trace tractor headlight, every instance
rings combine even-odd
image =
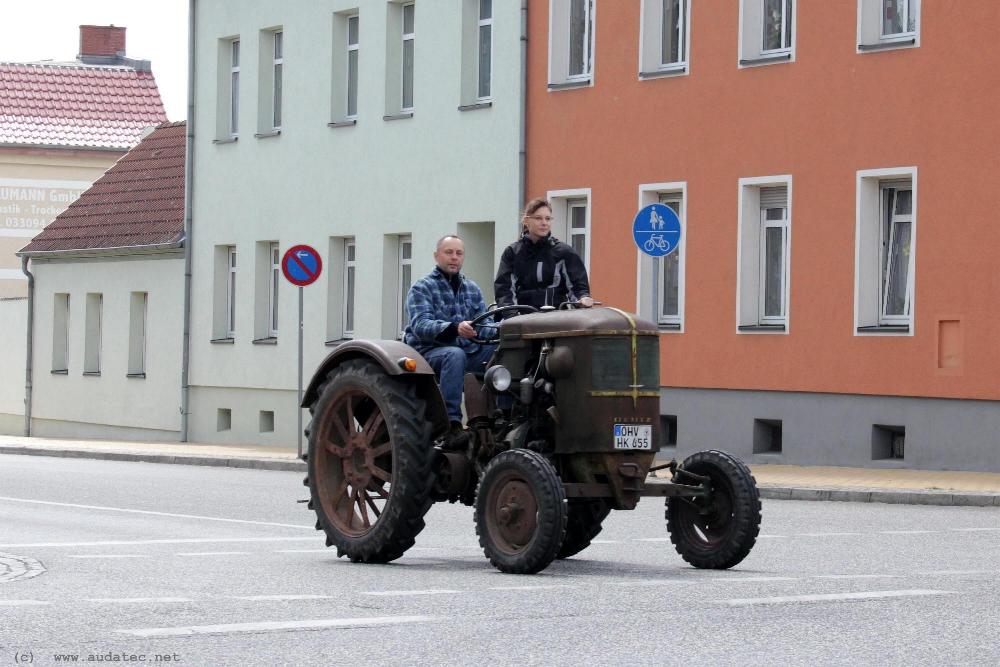
[[[499,393],[505,391],[510,387],[512,378],[509,370],[501,365],[495,365],[487,369],[484,378],[486,383]]]

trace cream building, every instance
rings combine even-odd
[[[429,1],[335,0],[314,3],[204,0],[194,3],[196,88],[194,102],[191,354],[188,436],[191,441],[253,443],[295,446],[297,439],[297,289],[279,277],[279,258],[292,244],[309,244],[320,251],[325,265],[320,281],[304,289],[305,378],[338,341],[353,337],[397,338],[403,326],[401,302],[411,281],[433,268],[432,252],[439,236],[457,233],[467,240],[466,271],[491,299],[494,265],[504,247],[515,238],[522,187],[523,95],[522,11],[519,3],[484,0]]]

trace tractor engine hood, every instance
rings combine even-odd
[[[520,315],[504,320],[500,326],[501,340],[552,338],[571,336],[602,335],[657,335],[657,328],[653,323],[615,308],[605,307],[595,307],[588,309],[560,310]]]

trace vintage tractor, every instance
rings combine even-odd
[[[759,532],[761,506],[755,480],[741,460],[720,451],[702,451],[683,460],[653,466],[660,440],[659,343],[656,326],[615,308],[561,309],[542,312],[517,304],[488,311],[472,323],[478,327],[505,315],[499,326],[476,330],[499,346],[483,373],[469,373],[465,380],[465,406],[470,436],[458,451],[445,451],[438,439],[450,426],[433,371],[417,351],[398,341],[354,340],[341,345],[321,363],[303,399],[313,416],[307,431],[309,504],[329,545],[355,562],[386,563],[404,555],[424,526],[424,516],[433,502],[448,501],[474,506],[476,531],[486,556],[499,571],[536,574],[557,558],[567,558],[587,548],[611,510],[633,510],[642,496],[666,496],[666,525],[675,548],[685,561],[698,568],[730,568],[746,558]],[[670,480],[650,475],[663,468],[671,472]]]

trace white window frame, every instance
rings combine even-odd
[[[858,13],[857,24],[857,53],[863,53],[902,48],[909,48],[920,47],[922,0],[911,0],[906,5],[906,24],[908,25],[911,12],[914,25],[913,31],[908,29],[898,33],[885,34],[884,29],[884,22],[885,0],[857,0]]]
[[[240,84],[240,73],[241,51],[240,38],[230,40],[229,53],[230,74],[229,79],[229,114],[228,125],[230,138],[235,139],[239,137],[239,116],[240,106],[239,102]]]
[[[585,257],[582,258],[589,275],[591,251],[591,231],[592,199],[590,188],[573,189],[548,191],[546,197],[552,206],[553,222],[551,229],[552,235],[566,243],[571,244],[570,214],[569,209],[571,202],[576,204],[576,200],[585,200],[586,204],[585,227]]]
[[[758,316],[760,324],[786,324],[787,320],[788,272],[789,245],[788,240],[790,228],[788,212],[788,207],[779,207],[782,211],[782,218],[778,220],[767,220],[767,212],[779,208],[771,207],[765,208],[762,203],[760,213],[760,225],[758,297]],[[767,249],[767,241],[766,237],[768,229],[781,229],[782,257],[782,272],[780,285],[781,297],[781,313],[777,315],[766,315],[765,308],[767,293],[766,287],[767,273],[766,253]]]
[[[345,25],[346,37],[345,86],[345,100],[346,120],[356,120],[358,115],[357,110],[360,87],[359,79],[360,69],[360,15],[356,13],[346,17]],[[352,81],[350,63],[352,53],[354,54],[358,64],[358,72]],[[351,42],[351,21],[356,23],[356,42]],[[352,83],[353,87],[355,108],[353,114],[351,110],[351,101]]]
[[[267,333],[270,338],[277,338],[279,329],[278,325],[279,289],[281,278],[281,259],[279,245],[276,241],[269,244],[268,250],[270,263],[269,273],[268,294],[268,307],[267,314],[268,320]]]
[[[399,235],[398,240],[396,300],[397,334],[401,340],[408,323],[408,319],[404,314],[407,294],[413,281],[412,266],[413,248],[412,235]],[[404,270],[406,266],[410,267],[410,277],[409,284],[405,284]],[[409,245],[409,258],[404,257],[404,248]]]
[[[271,97],[272,107],[271,112],[272,130],[280,132],[282,125],[283,71],[283,30],[272,31],[272,93]]]
[[[128,377],[146,377],[146,352],[148,305],[148,292],[131,292],[130,297],[129,357],[127,373]]]
[[[229,338],[235,338],[236,323],[236,291],[237,251],[236,246],[228,246],[226,255],[227,259],[226,304],[226,336]]]
[[[476,42],[477,46],[476,57],[476,98],[478,102],[486,102],[492,100],[493,66],[493,0],[478,0],[478,9]],[[482,51],[482,38],[483,28],[487,28],[490,36],[489,65],[488,78],[486,82],[487,92],[483,95],[483,75],[480,55]],[[490,2],[490,13],[488,18],[483,18],[483,2]]]
[[[572,27],[571,16],[571,0],[549,0],[548,80],[548,91],[553,91],[583,87],[593,86],[595,81],[596,43],[596,3],[592,0],[588,0],[586,6],[589,18],[585,24],[586,72],[574,75],[570,75],[570,60]]]
[[[910,225],[910,255],[913,249],[912,239],[914,217],[913,212],[913,188],[895,187],[898,183],[880,183],[880,210],[886,213],[880,217],[880,239],[887,237],[885,250],[880,249],[880,268],[879,272],[881,283],[880,290],[879,325],[908,325],[910,320],[912,290],[910,288],[912,277],[909,265],[907,269],[907,281],[904,298],[904,314],[900,315],[886,313],[889,296],[889,288],[893,278],[891,269],[894,264],[891,256],[898,224],[905,223]],[[910,214],[896,214],[896,198],[900,190],[909,191],[911,200]],[[890,189],[892,193],[892,201],[887,201]]]
[[[678,0],[681,10],[680,23],[677,29],[680,46],[678,60],[666,63],[662,61],[664,28],[667,17],[664,7],[665,0],[642,0],[640,14],[639,80],[663,76],[689,74],[691,29],[690,20],[691,0]]]
[[[638,210],[653,203],[660,203],[666,198],[679,201],[679,217],[681,224],[681,236],[678,248],[678,312],[676,316],[661,317],[662,259],[650,257],[637,248],[637,283],[635,312],[641,316],[657,323],[663,333],[684,333],[686,246],[687,228],[686,220],[687,198],[687,183],[683,181],[652,183],[638,185]]]
[[[400,71],[401,75],[400,82],[400,111],[403,113],[412,113],[414,110],[414,100],[411,99],[409,107],[406,104],[405,94],[406,76],[406,41],[412,42],[413,61],[410,63],[413,70],[411,73],[411,97],[415,98],[415,73],[416,71],[415,60],[416,53],[415,48],[415,2],[409,2],[401,5],[400,12],[401,39],[400,62]],[[412,7],[413,15],[413,32],[407,33],[405,26],[405,16],[407,7]]]
[[[790,21],[784,3],[782,4],[783,40],[787,38],[788,46],[778,49],[764,50],[764,14],[765,0],[740,0],[739,8],[738,69],[769,65],[790,63],[796,60],[797,23],[798,17],[798,0],[791,0],[792,8]]]
[[[914,14],[913,19],[914,27],[912,30],[905,28],[901,32],[893,33],[884,33],[885,23],[884,16],[885,4],[885,0],[881,0],[880,4],[879,21],[879,34],[881,40],[891,40],[915,36],[917,32],[916,26],[919,15],[919,11],[918,0],[895,0],[898,2],[902,1],[904,10],[904,16],[903,25],[908,27],[910,20],[910,12]]]
[[[765,11],[768,0],[758,0],[761,4],[761,15],[762,17],[760,39],[760,47],[759,51],[762,56],[774,55],[787,53],[791,50],[793,41],[793,21],[796,13],[795,0],[780,0],[782,9],[781,46],[775,49],[766,49],[765,41],[766,39],[766,20]],[[789,17],[787,9],[790,1],[792,8],[792,15]]]
[[[736,288],[736,334],[762,335],[789,334],[791,330],[790,288],[792,273],[792,254],[793,188],[793,178],[790,174],[760,177],[740,178],[738,182],[738,206]],[[782,290],[785,316],[763,318],[764,275],[763,250],[765,245],[762,207],[760,203],[760,189],[769,187],[785,187],[787,195],[786,217],[783,223],[786,227],[784,249],[784,266]],[[751,290],[753,306],[744,303],[747,290]]]
[[[85,303],[85,325],[84,338],[85,350],[83,375],[100,375],[102,362],[103,293],[87,293]]]
[[[571,72],[572,65],[571,58],[573,43],[572,20],[567,22],[567,67],[564,79],[568,82],[587,81],[591,79],[593,70],[594,32],[594,0],[578,0],[584,3],[584,31],[582,38],[584,53],[583,71],[577,74]],[[572,17],[572,4],[575,0],[569,0],[570,6],[569,16]]]
[[[918,179],[917,166],[861,170],[857,172],[856,199],[854,336],[911,336],[915,335],[916,289],[916,266],[918,222]],[[910,252],[907,269],[906,315],[885,315],[885,305],[888,280],[882,249],[884,226],[892,222],[886,219],[885,189],[907,183],[911,193],[911,212],[908,217],[910,225]]]
[[[71,294],[56,292],[53,299],[53,322],[52,373],[68,374],[69,360],[69,336],[71,316]]]
[[[355,239],[349,238],[344,241],[343,295],[342,334],[343,338],[353,338],[355,333],[357,304],[356,305],[357,285],[357,249]],[[354,277],[353,285],[349,278],[352,270]],[[355,326],[348,328],[349,322]]]

